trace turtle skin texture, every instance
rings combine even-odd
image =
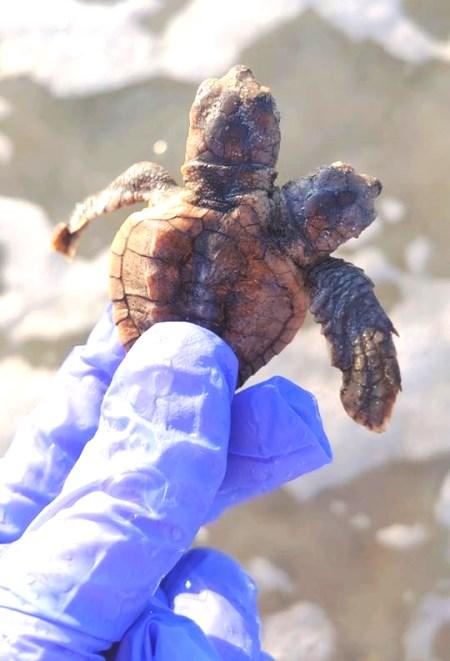
[[[126,205],[143,202],[148,206],[130,216],[118,231],[111,248],[110,296],[121,342],[128,350],[144,331],[156,322],[184,320],[209,328],[231,345],[239,360],[239,385],[243,383],[291,341],[303,323],[308,307],[330,344],[332,364],[344,373],[340,399],[351,418],[375,431],[384,430],[401,384],[392,334],[396,331],[373,292],[373,284],[360,268],[329,255],[347,239],[358,236],[375,218],[374,202],[382,187],[376,178],[356,172],[351,166],[339,161],[280,187],[275,185],[277,160],[280,141],[279,114],[269,89],[259,84],[248,67],[234,66],[223,78],[206,80],[199,88],[191,110],[185,162],[181,169],[184,184],[181,188],[159,164],[144,162],[135,164],[103,190],[77,205],[68,223],[61,223],[55,230],[52,247],[72,258],[80,236],[94,218]]]

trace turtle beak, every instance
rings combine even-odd
[[[376,178],[368,175],[361,175],[373,198],[375,198],[379,196],[382,190],[382,185],[380,181]]]

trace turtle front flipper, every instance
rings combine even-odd
[[[162,192],[177,187],[176,183],[163,167],[155,163],[149,162],[139,162],[130,167],[103,190],[86,198],[83,202],[76,205],[68,223],[59,223],[55,229],[52,239],[52,248],[70,258],[74,257],[81,234],[96,217],[139,202],[151,202]]]
[[[341,400],[346,411],[354,420],[374,431],[383,431],[388,420],[397,394],[401,387],[401,378],[392,336],[396,331],[373,292],[373,284],[362,270],[340,259],[328,258],[311,268],[307,274],[307,284],[310,295],[310,308],[315,320],[321,324],[323,333],[331,345],[332,364],[343,371],[343,384],[341,390]]]

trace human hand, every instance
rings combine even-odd
[[[237,368],[236,359],[230,348],[213,333],[186,323],[165,323],[152,327],[125,357],[108,314],[92,333],[86,346],[74,350],[61,369],[49,397],[23,422],[12,445],[0,466],[0,541],[6,544],[0,560],[0,658],[96,659],[116,641],[122,641],[114,653],[120,659],[260,659],[254,587],[236,563],[215,551],[188,550],[200,526],[228,507],[329,462],[332,455],[312,396],[283,379],[274,379],[234,395]],[[202,606],[197,595],[209,595]]]

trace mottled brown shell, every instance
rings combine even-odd
[[[266,246],[259,215],[265,210],[257,207],[268,203],[256,195],[249,196],[245,203],[227,213],[193,206],[181,199],[177,205],[172,197],[156,207],[148,208],[129,217],[116,236],[111,249],[110,288],[115,320],[123,343],[128,349],[145,329],[157,322],[182,319],[207,327],[216,332],[232,346],[239,358],[241,383],[283,349],[292,339],[304,320],[308,299],[294,266]]]

